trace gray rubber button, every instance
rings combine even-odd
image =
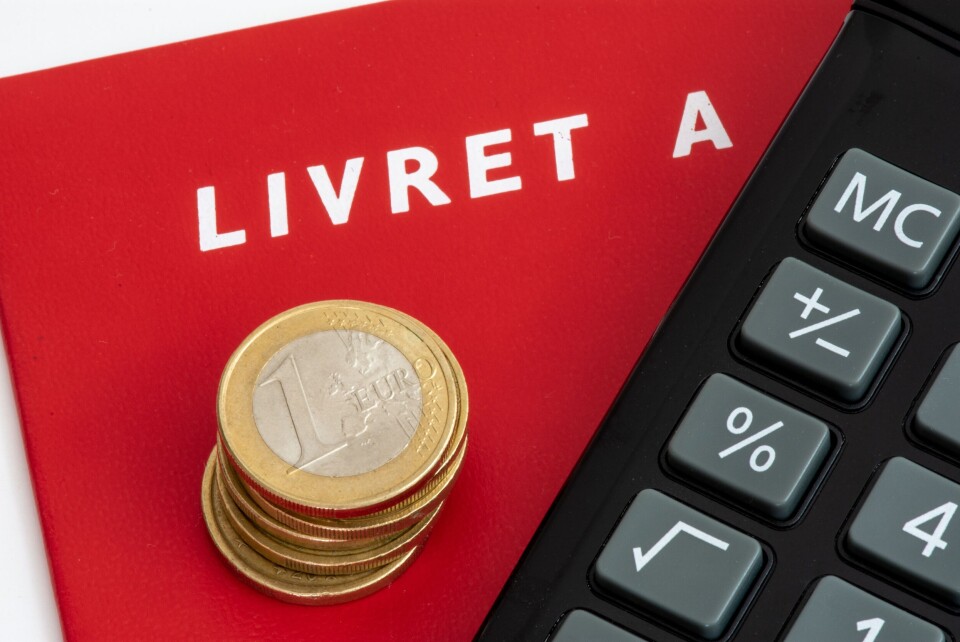
[[[832,172],[809,212],[804,230],[811,242],[907,288],[921,289],[930,282],[960,229],[960,196],[858,149],[851,149],[845,153]]]
[[[754,582],[763,564],[763,555],[759,544],[752,538],[656,491],[647,489],[637,495],[598,558],[594,569],[596,582],[600,589],[653,614],[686,631],[705,639],[716,639],[722,635]]]
[[[914,420],[915,431],[919,437],[930,441],[955,457],[960,457],[960,348],[953,346],[944,364],[920,405]]]
[[[646,641],[605,620],[584,610],[578,609],[566,614],[549,639],[549,642],[644,642]]]
[[[785,258],[764,287],[741,327],[740,342],[743,351],[784,374],[847,402],[856,402],[865,395],[892,347],[901,329],[901,315],[897,307],[793,258]]]
[[[868,639],[877,642],[945,642],[945,636],[942,630],[836,577],[828,576],[820,580],[800,614],[791,627],[783,642],[861,642]]]
[[[680,470],[748,506],[776,519],[786,519],[791,516],[829,452],[830,434],[826,424],[724,374],[714,374],[704,383],[669,443],[667,453],[669,461]]]
[[[853,522],[846,537],[846,546],[853,556],[949,604],[954,608],[960,607],[960,517],[957,513],[960,502],[960,485],[903,458],[894,458],[885,465],[877,481]]]

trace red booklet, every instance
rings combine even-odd
[[[472,637],[537,525],[701,251],[834,36],[848,7],[844,0],[773,4],[765,0],[660,2],[491,0],[483,3],[393,2],[248,30],[0,80],[0,297],[4,332],[64,631],[70,639],[197,639],[464,640]],[[461,363],[471,392],[470,444],[464,470],[420,559],[390,587],[368,598],[336,607],[296,607],[266,598],[238,580],[215,552],[200,514],[200,480],[215,437],[215,403],[219,374],[231,352],[254,327],[286,308],[333,297],[365,300],[407,311],[442,335]]]

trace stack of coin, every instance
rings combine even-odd
[[[234,353],[223,372],[218,397],[218,440],[207,464],[202,491],[203,513],[212,539],[229,564],[254,587],[281,600],[304,604],[330,604],[358,598],[387,585],[410,565],[421,549],[461,467],[466,449],[467,393],[461,369],[445,344],[429,329],[411,317],[386,307],[354,301],[326,301],[298,307],[278,315],[253,332]]]

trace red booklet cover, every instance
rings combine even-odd
[[[773,4],[765,0],[660,2],[491,0],[483,3],[395,2],[278,24],[7,79],[0,82],[0,293],[2,323],[64,631],[70,639],[209,639],[466,640],[473,635],[538,523],[699,254],[835,34],[848,7],[843,0]],[[336,607],[295,607],[263,596],[239,581],[221,560],[205,532],[199,499],[202,470],[215,438],[215,402],[220,372],[231,352],[262,321],[289,307],[331,297],[361,299],[398,308],[422,320],[444,338],[463,365],[471,395],[470,444],[464,470],[420,559],[390,587],[368,598]]]

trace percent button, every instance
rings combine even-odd
[[[713,374],[703,385],[685,414],[668,445],[667,460],[680,471],[753,510],[778,520],[788,520],[795,512],[823,464],[831,448],[830,432],[825,423],[724,374]]]

